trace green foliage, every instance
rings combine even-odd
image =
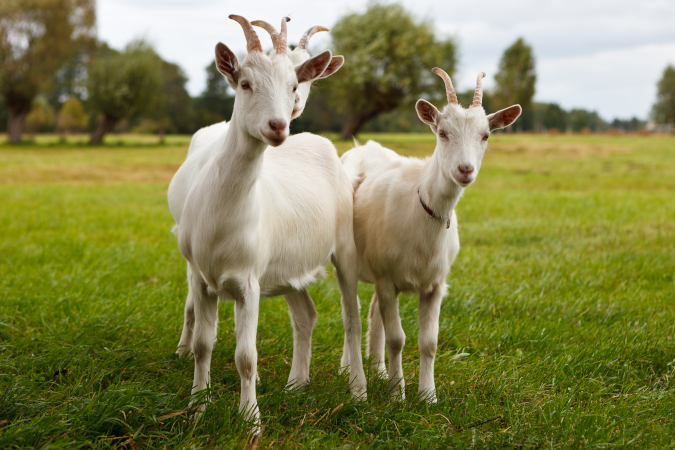
[[[87,123],[87,114],[85,113],[83,104],[78,98],[68,98],[63,104],[57,118],[57,130],[71,133],[77,131],[83,131]]]
[[[581,109],[574,109],[569,112],[569,121],[570,127],[573,132],[602,132],[609,128],[607,123],[594,111],[589,111]]]
[[[458,204],[462,249],[448,279],[449,293],[442,305],[436,370],[439,404],[430,407],[417,399],[417,299],[402,294],[399,308],[407,338],[403,355],[408,394],[406,402],[389,402],[384,382],[370,375],[367,403],[350,402],[346,377],[338,374],[343,335],[339,291],[332,275],[309,288],[320,316],[314,334],[310,387],[294,394],[284,390],[292,352],[292,331],[286,305],[281,298],[262,301],[257,344],[261,383],[257,386],[264,430],[261,448],[672,448],[675,434],[675,313],[672,300],[675,287],[675,235],[673,137],[539,136],[541,135],[493,135],[479,178]],[[234,362],[235,339],[232,302],[220,303],[218,337],[212,361],[213,401],[199,423],[186,420],[193,371],[193,360],[178,360],[173,355],[180,333],[186,292],[185,265],[170,229],[172,222],[165,200],[169,177],[143,182],[143,174],[174,167],[185,158],[186,141],[179,146],[99,148],[32,146],[0,149],[0,266],[0,448],[244,448],[247,425],[237,416],[239,377]],[[370,136],[397,150],[422,156],[434,149],[434,136],[428,132],[421,135],[407,134]],[[364,330],[372,285],[359,285]],[[67,177],[69,169],[93,177],[80,184]]]
[[[116,53],[110,52],[92,62],[89,71],[87,86],[90,106],[95,111],[105,116],[118,120],[128,117],[133,114],[148,112],[150,108],[156,105],[162,84],[161,60],[150,46],[142,40],[138,40],[129,44],[122,53]]]
[[[395,130],[400,133],[417,132],[425,132],[429,130],[429,126],[422,122],[419,118],[415,110],[411,105],[406,107],[400,107],[392,111],[385,113],[379,115],[364,125],[362,129],[363,133],[380,133]]]
[[[532,101],[535,92],[536,76],[535,60],[532,49],[521,37],[515,43],[505,50],[499,63],[498,72],[495,76],[496,86],[493,96],[495,110],[499,110],[515,104],[520,104],[523,108],[523,115],[515,126],[524,129],[531,129],[533,116],[531,109]]]
[[[640,119],[636,117],[632,117],[634,118],[624,120],[616,118],[611,122],[611,127],[616,129],[634,132],[639,131],[644,129],[646,125],[646,121]]]
[[[86,102],[87,92],[86,88],[88,73],[88,66],[98,55],[111,51],[104,42],[97,41],[94,36],[82,35],[71,41],[71,55],[63,60],[62,64],[53,77],[49,82],[45,84],[41,90],[47,97],[50,103],[56,110],[60,109],[65,101],[75,98],[82,102]]]
[[[153,114],[159,122],[161,132],[176,133],[189,133],[193,131],[192,108],[192,99],[185,88],[187,81],[187,77],[181,68],[175,64],[161,61],[161,69],[162,81],[160,90],[161,94],[157,96],[158,101]]]
[[[652,116],[655,121],[660,124],[675,124],[675,67],[669,65],[664,71],[663,75],[658,84],[657,100],[652,109]]]
[[[10,114],[10,139],[14,142],[19,142],[24,118],[28,112],[33,100],[43,86],[49,82],[64,61],[72,55],[73,49],[72,41],[92,34],[95,26],[95,2],[91,0],[3,0],[0,5],[0,88]]]
[[[349,116],[342,133],[344,138],[354,135],[364,123],[381,113],[392,110],[403,104],[411,104],[421,96],[439,99],[444,96],[443,84],[438,77],[429,71],[434,67],[441,67],[450,74],[454,73],[456,62],[456,46],[452,40],[440,40],[434,36],[432,23],[418,21],[399,4],[370,3],[366,12],[362,14],[352,13],[341,18],[331,30],[335,53],[344,56],[347,62],[336,75],[330,78],[331,101],[342,111],[347,112]]]
[[[234,105],[234,97],[228,89],[229,86],[223,75],[218,72],[214,60],[210,65],[206,67],[207,77],[207,81],[205,90],[199,97],[194,100],[197,128],[199,128],[230,119]]]
[[[562,108],[558,104],[552,103],[534,103],[533,107],[535,118],[535,124],[534,129],[537,131],[544,131],[556,129],[561,132],[565,132],[568,129],[569,113]]]
[[[332,98],[331,83],[340,75],[340,71],[328,78],[315,81],[312,86],[311,93],[302,115],[292,121],[290,125],[291,134],[303,132],[323,133],[330,132],[339,133],[343,127],[346,121],[348,116],[346,112],[338,111],[333,103]]]
[[[45,97],[39,96],[34,99],[30,113],[26,116],[26,127],[28,132],[37,132],[52,131],[55,123],[55,115],[53,109]]]

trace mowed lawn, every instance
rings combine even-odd
[[[370,374],[367,403],[351,402],[346,376],[338,374],[343,336],[339,292],[332,275],[309,289],[320,315],[314,334],[310,386],[301,392],[285,392],[292,352],[292,332],[285,302],[279,298],[262,301],[258,335],[259,401],[264,432],[256,448],[673,448],[675,439],[675,137],[643,136],[493,135],[476,184],[467,190],[457,209],[462,248],[448,279],[449,291],[442,308],[436,370],[439,404],[430,406],[416,397],[419,354],[417,347],[417,298],[402,295],[400,312],[407,338],[403,356],[408,398],[403,402],[389,402],[385,383]],[[189,137],[168,137],[166,145],[155,145],[156,137],[109,137],[106,146],[91,148],[46,137],[19,147],[0,146],[0,448],[242,448],[251,444],[246,425],[238,415],[239,377],[234,362],[235,341],[232,303],[220,304],[218,339],[212,361],[213,403],[196,424],[186,417],[194,362],[175,358],[186,294],[185,265],[170,230],[173,224],[166,202],[167,185],[186,154]],[[435,137],[430,133],[415,135],[364,135],[404,154],[424,156],[433,152]],[[364,332],[372,285],[359,284]],[[341,153],[353,144],[338,142]]]

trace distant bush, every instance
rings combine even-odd
[[[53,131],[55,121],[53,109],[44,96],[38,96],[33,102],[30,112],[26,117],[26,130],[33,133],[38,132],[42,132]]]
[[[56,127],[57,131],[68,133],[79,132],[83,131],[86,127],[88,119],[87,115],[84,110],[84,107],[81,101],[75,98],[70,98],[64,102],[58,114],[56,122]]]

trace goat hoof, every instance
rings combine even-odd
[[[297,391],[304,390],[309,384],[309,379],[305,380],[293,379],[294,380],[289,380],[285,388],[288,391]]]
[[[355,401],[360,402],[365,402],[367,399],[367,390],[365,386],[361,388],[356,388],[352,387],[351,391],[352,397]]]
[[[387,379],[388,377],[388,373],[386,369],[386,367],[371,367],[371,372],[373,372],[377,378],[381,379]]]
[[[184,346],[181,346],[176,350],[175,355],[180,359],[185,358],[190,354],[190,350]]]

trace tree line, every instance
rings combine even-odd
[[[24,131],[34,132],[55,131],[64,133],[77,132],[91,132],[91,144],[99,144],[105,134],[115,129],[159,133],[192,133],[200,128],[229,118],[235,100],[227,92],[227,85],[212,63],[207,69],[207,87],[202,95],[192,99],[186,89],[187,77],[178,65],[163,60],[147,42],[140,40],[132,41],[120,52],[95,37],[95,0],[3,0],[0,6],[0,131],[7,131],[11,143],[19,142]]]
[[[22,132],[90,132],[92,144],[100,143],[106,133],[115,130],[157,133],[192,133],[200,128],[229,118],[234,104],[233,94],[213,63],[206,67],[207,81],[204,91],[198,97],[191,97],[185,87],[188,78],[178,65],[163,60],[146,41],[132,41],[120,52],[95,37],[95,0],[4,0],[0,5],[0,131],[8,131],[10,143],[20,142]],[[352,13],[341,17],[331,30],[334,53],[344,55],[348,63],[329,81],[317,82],[302,117],[293,123],[291,131],[336,132],[345,140],[362,131],[423,131],[426,127],[417,118],[412,106],[419,97],[443,107],[444,91],[430,69],[438,65],[451,75],[456,73],[458,62],[457,44],[453,39],[437,36],[432,21],[420,21],[400,5],[371,3],[365,13]],[[520,103],[524,110],[516,131],[600,132],[612,128],[639,130],[646,124],[638,119],[605,121],[595,112],[578,109],[567,111],[553,103],[533,102],[536,86],[536,63],[532,47],[521,38],[505,50],[495,75],[496,87],[484,95],[483,103],[487,111],[494,111],[515,103]],[[659,123],[672,123],[675,116],[675,69],[668,67],[659,86],[659,94],[652,115]],[[470,104],[473,93],[472,89],[458,95],[461,104]]]

